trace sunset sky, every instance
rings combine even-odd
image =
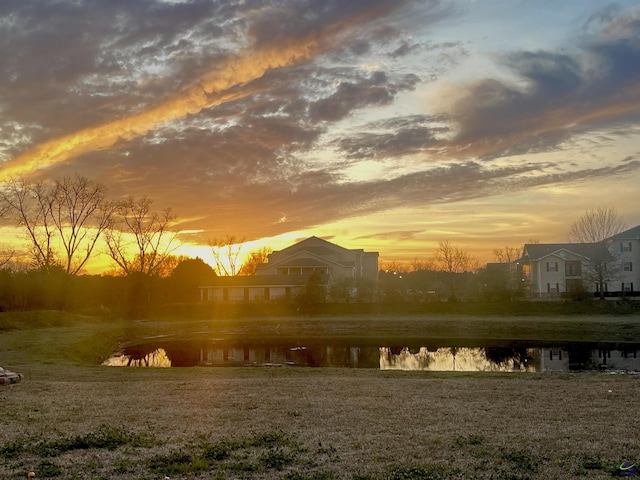
[[[277,250],[313,234],[349,248],[379,251],[381,262],[431,257],[439,241],[448,240],[470,251],[482,262],[493,261],[492,249],[538,240],[543,243],[566,242],[569,224],[591,207],[614,207],[630,227],[640,223],[640,1],[564,0],[461,0],[457,1],[325,0],[174,0],[1,0],[0,5],[0,182],[20,175],[32,180],[57,179],[77,173],[107,185],[110,198],[149,196],[158,210],[170,206],[178,217],[182,252],[205,257],[209,240],[229,235],[248,239],[248,250],[264,245]],[[16,234],[8,227],[0,229],[1,242],[9,242]]]

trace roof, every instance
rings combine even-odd
[[[274,251],[271,255],[281,254],[283,252],[291,252],[297,250],[305,250],[316,254],[321,255],[339,250],[345,252],[356,253],[358,252],[346,248],[315,236],[312,236],[297,243],[287,247],[279,251]]]
[[[610,239],[614,240],[633,239],[640,239],[640,225],[639,225],[627,230],[626,230],[611,237]]]
[[[209,285],[200,286],[199,288],[242,287],[291,287],[306,286],[309,280],[310,275],[254,275],[252,276],[219,276],[212,279]],[[321,280],[321,284],[325,285],[329,284],[330,279],[330,275],[320,275]]]
[[[527,254],[523,256],[522,260],[527,261],[535,261],[561,251],[567,251],[582,257],[589,258],[593,257],[596,253],[601,252],[605,249],[604,245],[599,243],[561,243],[557,244],[524,244],[524,252]]]
[[[300,258],[286,259],[284,261],[276,263],[273,265],[269,265],[270,267],[275,265],[280,268],[287,267],[323,267],[330,263],[335,264],[351,266],[356,264],[353,262],[335,262],[327,260],[323,258],[317,258],[304,257]]]

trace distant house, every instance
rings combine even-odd
[[[268,262],[257,267],[255,276],[220,276],[213,279],[211,285],[199,286],[201,301],[229,302],[250,301],[276,301],[292,299],[305,293],[313,274],[318,286],[328,292],[333,285],[340,283],[350,286],[352,296],[356,294],[358,286],[362,281],[376,282],[378,272],[378,252],[366,252],[361,249],[348,249],[314,236],[281,250],[271,253],[268,258]]]
[[[576,292],[586,290],[591,291],[595,288],[587,274],[590,267],[590,263],[596,252],[602,251],[602,246],[598,244],[570,244],[524,244],[522,257],[517,262],[518,269],[521,273],[525,296],[543,298],[555,298],[566,292]]]
[[[559,298],[563,293],[583,291],[596,293],[600,292],[605,296],[639,296],[640,273],[640,225],[613,236],[601,243],[524,244],[522,258],[516,260],[516,266],[521,278],[526,296],[540,298]]]

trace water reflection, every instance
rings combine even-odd
[[[159,348],[145,355],[141,358],[135,358],[131,355],[119,354],[113,355],[103,363],[103,365],[110,366],[148,367],[172,367],[171,361],[163,348]]]
[[[438,348],[433,352],[422,346],[417,353],[411,353],[409,349],[405,348],[398,354],[393,354],[390,348],[382,347],[380,351],[380,369],[387,370],[415,370],[440,371],[536,371],[528,367],[529,357],[521,358],[519,352],[511,351],[509,356],[504,351],[500,357],[495,358],[491,349],[481,348],[456,347]]]
[[[219,341],[208,344],[204,342],[167,341],[161,344],[151,343],[128,347],[106,360],[103,365],[115,366],[160,367],[209,366],[287,366],[373,368],[387,370],[455,371],[476,372],[537,372],[581,370],[617,370],[631,372],[640,372],[640,344],[589,344],[547,345],[441,346],[436,345],[412,347],[330,344],[311,344],[305,345],[281,343],[275,345],[253,344],[227,344]]]

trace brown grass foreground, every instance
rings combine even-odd
[[[28,471],[35,471],[39,478],[81,479],[152,479],[175,478],[228,479],[387,479],[391,480],[445,478],[518,479],[609,478],[614,467],[624,460],[640,461],[637,408],[640,391],[639,376],[588,373],[568,374],[452,374],[339,369],[259,368],[120,369],[86,365],[67,349],[87,345],[103,353],[114,328],[97,322],[64,321],[55,326],[5,332],[0,335],[0,365],[25,374],[23,383],[0,388],[0,479],[25,478]],[[611,325],[611,335],[637,327],[637,317]],[[470,327],[461,319],[452,321],[468,332]],[[581,319],[581,330],[588,330],[589,321]],[[82,359],[91,357],[81,349]]]

